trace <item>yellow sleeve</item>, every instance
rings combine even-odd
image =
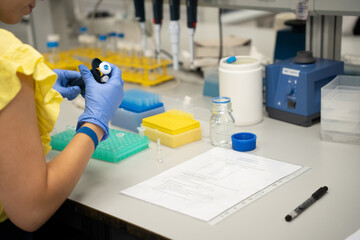
[[[35,85],[35,102],[39,127],[45,155],[50,151],[50,133],[55,125],[55,123],[59,113],[60,105],[62,98],[58,92],[52,89],[52,87],[56,80],[57,76],[44,62],[43,56],[33,48],[26,44],[24,44],[11,33],[0,28],[0,111],[10,102],[13,100],[20,90],[21,84],[17,76],[17,72],[33,77]]]

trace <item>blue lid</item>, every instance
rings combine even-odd
[[[231,136],[232,142],[232,146],[234,150],[238,151],[242,151],[242,152],[254,150],[256,147],[256,138],[257,138],[255,134],[246,132],[241,132],[239,133],[234,134]]]
[[[105,41],[107,38],[107,36],[105,35],[99,35],[99,40],[101,41]]]
[[[232,56],[226,59],[227,64],[228,63],[232,63],[236,61],[236,57],[234,56]]]
[[[114,32],[110,32],[109,35],[111,37],[116,37],[116,33]]]
[[[227,97],[219,96],[220,97],[216,97],[212,98],[212,102],[215,103],[221,103],[219,104],[224,103],[229,103],[231,99],[229,98],[231,97]]]
[[[118,36],[120,38],[124,38],[125,34],[123,33],[119,33]]]
[[[50,48],[54,48],[59,46],[59,43],[57,42],[47,42],[47,47]]]
[[[87,27],[81,27],[80,30],[81,33],[83,33],[87,32]]]

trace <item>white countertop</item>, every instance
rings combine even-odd
[[[149,148],[117,163],[113,163],[91,159],[84,173],[69,199],[168,238],[175,239],[324,239],[344,239],[360,228],[360,146],[333,142],[323,142],[320,137],[320,124],[318,123],[310,127],[302,127],[272,119],[265,116],[262,122],[255,125],[244,127],[237,127],[238,132],[247,131],[257,135],[257,147],[251,154],[304,166],[310,167],[310,170],[279,187],[233,214],[214,226],[186,215],[120,194],[120,191],[152,177],[180,163],[190,159],[212,148],[209,139],[206,135],[202,140],[173,149],[163,145],[162,148],[164,163],[157,162],[156,153],[156,144],[152,142]],[[202,96],[202,80],[189,74],[183,73],[175,80],[155,87],[145,88],[134,84],[126,83],[125,90],[134,87],[162,94],[167,101],[179,101],[186,95],[191,96],[194,104],[206,115],[206,109],[210,109],[211,98]],[[328,193],[291,222],[286,222],[284,217],[309,197],[320,187],[325,185],[329,188]],[[64,99],[61,108],[61,112],[56,126],[58,129],[66,125],[76,125],[77,118],[83,111]],[[59,152],[51,150],[47,159],[53,158]]]

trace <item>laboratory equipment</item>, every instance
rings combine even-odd
[[[232,148],[237,151],[241,151],[243,152],[247,151],[251,151],[255,149],[256,147],[256,141],[257,137],[255,134],[247,132],[242,132],[234,134],[231,136],[232,144]]]
[[[124,92],[124,97],[120,106],[115,112],[111,122],[112,125],[116,126],[136,132],[138,131],[143,119],[144,118],[148,117],[165,112],[164,104],[161,101],[161,96],[157,94],[145,91],[138,89],[131,89]]]
[[[326,85],[321,88],[321,136],[322,140],[327,141],[341,142],[345,143],[360,144],[360,76],[353,76],[339,75]]]
[[[169,0],[170,14],[170,20],[169,27],[170,37],[171,49],[173,57],[173,66],[174,70],[178,70],[179,66],[179,52],[180,26],[179,22],[180,16],[180,0]]]
[[[96,81],[100,83],[104,83],[108,81],[109,77],[108,76],[111,72],[111,66],[109,63],[101,61],[100,59],[96,58],[94,58],[91,63],[92,67],[91,72]],[[79,86],[81,90],[81,94],[84,95],[85,93],[85,85],[84,80],[80,77],[69,82],[69,86]]]
[[[194,34],[196,26],[197,18],[197,0],[186,0],[187,16],[187,26],[189,30],[189,34],[190,52],[190,68],[193,69],[194,69]]]
[[[274,55],[274,62],[284,60],[296,56],[298,51],[305,49],[305,34],[306,20],[293,20],[289,20],[285,21],[286,28],[278,30],[276,34],[276,39]],[[291,42],[291,44],[287,43]]]
[[[321,88],[333,79],[336,75],[344,73],[344,63],[340,61],[318,58],[314,58],[311,52],[305,51],[300,51],[296,57],[266,66],[266,109],[270,117],[291,123],[303,126],[310,126],[320,118],[320,108]]]
[[[145,53],[146,49],[146,37],[145,18],[145,9],[144,0],[134,0],[135,16],[136,20],[139,22],[141,31],[142,39],[142,44],[143,50]]]
[[[124,33],[120,33],[118,34],[117,45],[117,49],[119,53],[120,57],[124,57],[126,54],[125,46],[125,42],[124,39],[125,35]]]
[[[117,49],[117,36],[116,32],[111,32],[108,34],[109,38],[109,42],[107,48],[110,50],[115,52]]]
[[[161,142],[159,137],[157,140],[157,161],[160,163],[164,162],[163,161],[161,146]]]
[[[212,114],[210,120],[210,134],[211,142],[214,146],[223,147],[227,146],[231,144],[231,137],[234,132],[235,128],[235,121],[232,115],[231,100],[229,97],[223,97],[219,96],[221,97],[216,97],[212,99],[212,105],[211,112]]]
[[[48,56],[48,60],[51,64],[55,64],[60,62],[60,58],[59,43],[60,38],[59,35],[55,34],[50,34],[52,35],[48,35],[47,40]]]
[[[192,114],[177,109],[173,109],[163,113],[149,117],[143,119],[142,127],[146,129],[144,133],[150,140],[155,141],[160,138],[161,144],[171,147],[175,148],[201,139],[201,130],[199,121],[195,120]]]
[[[117,162],[141,151],[148,148],[150,142],[147,136],[140,136],[137,134],[113,129],[109,129],[109,138],[105,141],[101,141],[98,145],[92,157],[98,159],[111,162]],[[75,127],[64,130],[52,136],[50,143],[53,149],[61,151],[65,148],[75,135]]]
[[[156,57],[159,61],[160,59],[160,55],[161,37],[161,27],[163,15],[163,0],[153,0],[153,20],[155,31],[156,52]]]
[[[249,56],[233,56],[233,58],[229,58],[230,62],[227,57],[221,60],[219,66],[219,88],[220,96],[225,96],[231,98],[234,119],[237,126],[242,126],[254,124],[260,122],[263,117],[263,94],[262,67],[259,59]]]
[[[107,56],[107,35],[103,34],[101,34],[100,36],[99,34],[98,41],[98,47],[102,52],[102,57],[106,58]]]
[[[80,45],[80,48],[83,49],[89,47],[87,46],[88,44],[87,45],[88,38],[87,40],[88,36],[88,31],[87,27],[81,27],[80,29],[80,33],[78,37],[78,41]]]

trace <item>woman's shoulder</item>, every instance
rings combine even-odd
[[[0,27],[0,54],[2,54],[12,48],[9,48],[14,45],[19,45],[23,44],[14,34],[4,29],[1,29]]]

